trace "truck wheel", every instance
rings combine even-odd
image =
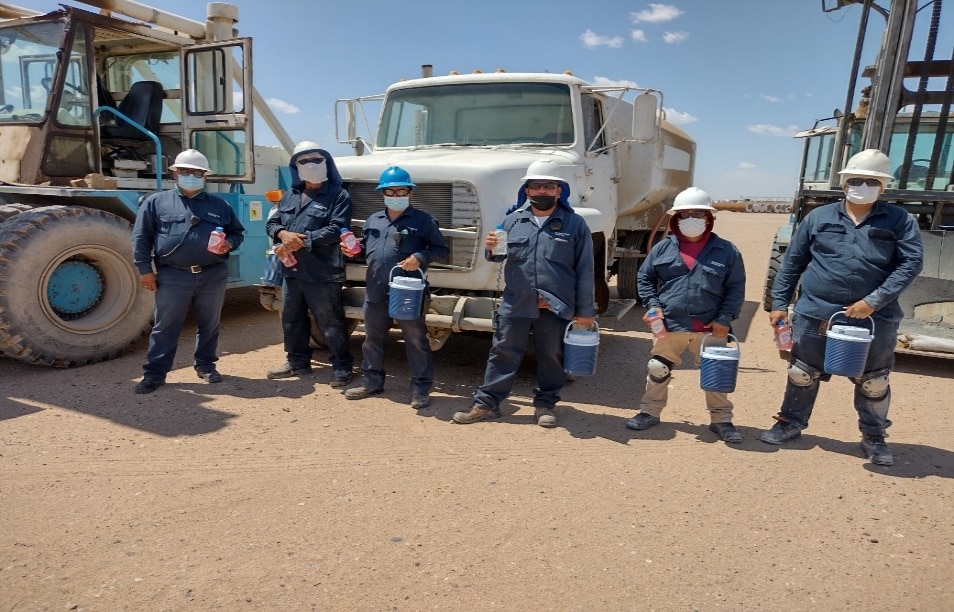
[[[321,331],[311,314],[309,312],[310,332],[311,339],[309,345],[313,348],[327,348],[327,344]],[[358,325],[359,321],[355,319],[346,319],[345,324],[345,330],[348,337],[350,337]]]
[[[6,356],[29,363],[58,367],[68,367],[98,362],[116,357],[142,336],[150,323],[153,297],[139,287],[139,273],[132,264],[129,222],[107,212],[75,206],[48,206],[34,209],[15,215],[0,226],[0,348]]]
[[[13,203],[15,204],[8,204],[0,205],[0,223],[2,223],[14,216],[23,212],[30,210],[32,207],[28,205]]]
[[[767,312],[772,311],[772,289],[777,274],[781,267],[784,254],[777,236],[774,240],[766,274],[763,298],[763,309]]]
[[[634,256],[628,256],[618,259],[617,278],[617,290],[619,299],[638,299],[638,293],[636,281],[636,277],[641,259]],[[623,238],[621,246],[628,255],[637,250],[642,251],[648,234],[641,232],[629,232]]]

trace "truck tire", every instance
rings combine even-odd
[[[13,203],[15,204],[6,204],[0,205],[0,223],[2,223],[16,215],[31,209],[32,207],[28,205]]]
[[[139,273],[133,265],[130,238],[131,227],[127,221],[108,212],[74,206],[48,206],[21,212],[0,225],[0,348],[6,356],[29,363],[57,367],[73,367],[115,358],[142,336],[149,325],[152,311],[152,295],[139,287]]]
[[[311,314],[309,312],[310,332],[310,345],[313,348],[327,348],[327,344],[321,331]],[[348,337],[350,337],[358,325],[359,321],[355,319],[345,319],[345,330]]]
[[[637,272],[642,258],[632,257],[623,257],[618,260],[617,275],[617,292],[620,299],[638,299],[638,293],[636,281]],[[632,250],[642,250],[649,234],[642,232],[629,232],[624,236],[620,246],[627,253]]]
[[[767,270],[765,280],[763,296],[763,309],[767,312],[772,311],[772,290],[777,273],[781,269],[784,253],[777,234],[773,243]]]

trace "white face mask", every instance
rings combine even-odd
[[[694,238],[702,235],[706,229],[706,220],[704,219],[689,217],[691,218],[682,219],[678,221],[678,226],[681,233],[688,238]]]
[[[867,185],[853,186],[848,185],[846,192],[847,200],[853,203],[862,205],[874,203],[880,194],[881,187],[872,187]]]
[[[387,208],[396,211],[402,211],[408,208],[410,199],[409,196],[398,197],[384,196],[384,202]]]
[[[327,180],[327,166],[325,161],[318,163],[310,163],[303,165],[297,165],[299,176],[303,181],[315,184],[322,183]]]

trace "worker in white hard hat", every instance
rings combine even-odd
[[[540,427],[554,427],[557,423],[554,410],[566,381],[563,363],[563,335],[570,322],[589,327],[595,322],[594,285],[595,276],[592,237],[584,219],[573,210],[568,201],[570,189],[558,163],[548,158],[531,163],[518,191],[517,204],[504,218],[501,229],[507,233],[507,255],[491,254],[498,241],[498,234],[492,228],[485,238],[485,258],[504,263],[505,286],[496,319],[496,327],[483,383],[474,393],[473,404],[468,412],[456,412],[452,418],[455,423],[468,424],[499,417],[501,404],[512,390],[518,368],[527,350],[532,331],[537,367],[537,386],[533,391],[534,420]]]
[[[211,172],[208,159],[200,151],[189,149],[181,152],[170,167],[176,188],[152,194],[144,200],[138,212],[132,235],[133,260],[140,273],[140,283],[146,290],[155,292],[154,319],[142,381],[134,388],[137,394],[151,393],[163,384],[173,364],[180,334],[190,307],[193,311],[197,329],[193,365],[198,377],[212,384],[223,380],[216,368],[220,316],[227,284],[229,252],[242,244],[245,229],[229,204],[222,198],[205,191],[205,176]],[[217,230],[224,232],[224,239],[210,247],[210,235]]]
[[[769,323],[774,326],[780,321],[789,322],[789,304],[798,286],[798,297],[791,318],[793,342],[785,392],[774,426],[760,435],[763,442],[778,445],[798,437],[808,424],[821,382],[832,376],[824,371],[826,335],[830,320],[839,312],[844,313],[840,323],[867,328],[870,316],[874,330],[862,376],[850,378],[855,385],[854,403],[862,436],[861,448],[866,458],[876,465],[892,465],[893,456],[885,441],[890,400],[889,374],[893,367],[898,325],[904,314],[897,298],[919,274],[923,265],[923,247],[916,221],[903,208],[877,201],[892,178],[890,158],[878,149],[868,149],[853,155],[839,175],[846,199],[811,210],[796,228],[774,282]]]
[[[283,259],[290,254],[295,263],[289,266],[283,263],[282,310],[281,316],[286,363],[265,373],[268,379],[312,376],[311,360],[312,354],[310,312],[331,354],[332,375],[329,384],[335,388],[345,387],[351,382],[354,359],[351,353],[343,300],[343,284],[345,280],[345,258],[339,248],[341,231],[351,229],[352,205],[350,194],[342,186],[342,179],[331,155],[314,141],[303,141],[297,144],[290,159],[291,188],[286,190],[278,205],[278,210],[266,220],[266,232],[273,242],[276,254]]]
[[[709,336],[706,346],[724,346],[731,331],[731,324],[740,314],[744,300],[746,275],[741,254],[733,243],[713,233],[716,211],[708,193],[697,187],[689,187],[676,195],[670,211],[669,235],[652,248],[637,272],[637,287],[642,304],[647,310],[642,319],[650,324],[650,312],[663,318],[665,333],[656,333],[647,370],[645,391],[639,403],[639,412],[625,423],[629,429],[644,430],[660,423],[660,415],[667,403],[672,369],[680,365],[682,353],[689,349],[697,368],[700,364],[702,342]],[[744,439],[733,423],[733,405],[725,392],[706,390],[704,394],[710,420],[709,429],[725,442],[740,443]]]

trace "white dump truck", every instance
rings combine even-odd
[[[450,256],[431,265],[428,276],[433,296],[427,318],[432,344],[437,349],[456,331],[492,331],[493,312],[503,287],[501,265],[484,260],[483,236],[497,225],[514,202],[529,164],[545,158],[557,162],[571,189],[570,203],[586,220],[593,235],[597,284],[596,301],[601,313],[610,307],[609,279],[616,274],[618,297],[631,307],[636,297],[635,274],[649,247],[667,232],[666,213],[675,195],[692,183],[696,145],[691,137],[665,120],[659,90],[594,86],[569,74],[492,72],[434,77],[426,65],[421,78],[394,83],[383,96],[340,100],[335,110],[346,141],[355,147],[357,155],[335,159],[353,201],[354,230],[359,231],[364,219],[384,206],[376,187],[381,172],[390,164],[407,169],[417,187],[411,204],[435,216],[450,247]],[[361,318],[365,265],[348,264],[347,316],[356,321]],[[370,141],[359,136],[357,126],[370,99],[381,103],[376,136]],[[279,296],[263,295],[263,303]]]

